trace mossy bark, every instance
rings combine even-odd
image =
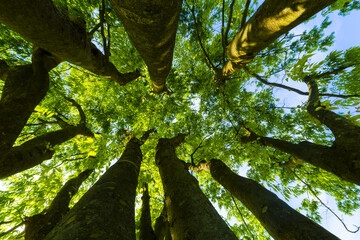
[[[200,189],[196,179],[188,172],[184,163],[178,159],[175,153],[175,149],[184,139],[184,135],[179,135],[172,139],[160,139],[157,146],[156,159],[156,163],[159,168],[165,194],[166,211],[170,229],[171,236],[173,240],[179,240],[190,239],[195,240],[214,239],[235,240],[237,238],[217,212],[210,202]]]
[[[274,239],[279,240],[340,240],[338,238],[314,222],[304,216],[290,207],[273,193],[269,191],[255,181],[238,175],[231,171],[222,161],[213,159],[206,165],[214,179],[227,189],[227,190],[244,204],[255,216]]]
[[[105,173],[85,194],[79,201],[49,234],[45,239],[50,240],[62,240],[75,239],[80,240],[97,239],[101,240],[105,239],[109,240],[122,239],[136,240],[135,235],[134,204],[142,155],[140,147],[143,142],[133,137],[128,143],[120,159],[112,166]]]
[[[158,1],[138,0],[110,0],[111,4],[124,26],[126,31],[134,45],[144,60],[148,68],[149,73],[153,86],[154,93],[160,93],[167,90],[165,84],[166,78],[171,68],[177,27],[182,4],[182,0],[162,0]]]
[[[30,217],[26,218],[25,225],[25,240],[43,240],[46,236],[69,210],[68,206],[73,196],[77,193],[80,186],[87,178],[91,174],[93,170],[86,170],[78,175],[78,176],[69,180],[65,184],[58,193],[52,202],[49,208],[41,213]]]
[[[114,81],[123,85],[139,77],[140,73],[137,71],[124,74],[120,73],[116,68],[89,39],[86,32],[85,24],[80,21],[73,21],[65,12],[58,9],[51,0],[0,0],[0,22],[6,25],[37,46],[44,49],[63,60],[68,61],[74,64],[82,67],[96,74],[109,77]]]
[[[240,30],[228,46],[226,52],[230,60],[224,65],[222,70],[217,73],[215,77],[215,82],[221,82],[226,78],[241,68],[241,66],[250,62],[260,51],[264,49],[283,34],[286,33],[327,6],[337,1],[335,0],[319,0],[315,1],[311,0],[290,0],[286,1],[280,0],[266,0],[258,9],[248,21]]]

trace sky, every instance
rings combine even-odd
[[[326,29],[326,34],[335,33],[335,44],[328,51],[339,50],[347,50],[349,47],[360,46],[360,11],[352,11],[352,13],[346,16],[339,16],[336,12],[329,15],[332,24]],[[323,207],[321,206],[319,210],[323,219],[323,220],[321,225],[341,239],[348,240],[360,240],[360,231],[355,234],[347,232],[339,220]],[[280,88],[275,88],[274,91],[275,97],[280,99],[278,105],[283,105],[291,107],[293,106],[302,105],[307,102],[307,96],[300,95]],[[350,230],[354,230],[356,229],[353,225],[360,226],[360,210],[356,211],[352,217],[346,215],[336,210],[337,208],[334,199],[325,195],[321,195],[320,198],[333,210],[341,217]],[[310,29],[315,25],[319,26],[324,18],[319,13],[316,18],[304,24],[300,25],[291,31],[296,34],[302,33],[306,29]],[[304,91],[309,91],[305,83],[297,82],[285,82],[286,85],[297,88]],[[299,208],[302,199],[292,199],[288,204],[294,208]],[[314,61],[322,61],[328,52],[326,53],[316,53],[312,59]],[[285,199],[280,195],[278,195],[283,200]]]

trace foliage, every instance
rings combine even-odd
[[[163,200],[162,184],[154,161],[156,141],[162,137],[171,137],[178,133],[190,133],[184,145],[178,149],[178,158],[190,163],[192,152],[195,163],[218,157],[234,170],[259,182],[288,201],[299,197],[302,201],[299,209],[309,217],[318,222],[322,220],[321,205],[305,184],[296,177],[293,171],[317,193],[332,197],[336,202],[340,212],[350,215],[359,208],[359,188],[341,180],[335,176],[305,163],[294,163],[290,171],[283,165],[292,161],[292,157],[277,150],[255,144],[240,144],[239,137],[246,135],[240,123],[246,122],[247,126],[259,134],[296,142],[306,140],[325,145],[329,144],[333,138],[328,130],[310,117],[303,105],[285,108],[274,95],[274,89],[267,87],[253,79],[250,74],[242,70],[233,75],[222,87],[212,82],[213,72],[207,67],[203,51],[200,47],[195,27],[199,27],[199,35],[212,62],[217,66],[223,64],[223,51],[221,41],[222,1],[210,1],[198,0],[185,2],[177,35],[173,67],[166,81],[171,94],[154,95],[151,91],[151,83],[144,63],[129,39],[121,24],[108,6],[105,22],[110,23],[111,47],[111,61],[122,71],[138,68],[142,68],[143,78],[122,86],[68,63],[63,63],[51,72],[51,85],[46,97],[35,110],[17,141],[17,145],[42,134],[59,128],[54,122],[56,116],[61,116],[74,125],[80,118],[76,109],[64,97],[70,97],[82,106],[87,118],[87,126],[95,133],[95,138],[76,137],[57,147],[53,158],[37,166],[2,181],[0,222],[13,221],[8,224],[0,224],[0,230],[4,231],[46,208],[66,180],[89,168],[96,168],[95,172],[89,177],[73,200],[72,205],[84,194],[121,154],[131,135],[139,136],[148,129],[154,128],[158,131],[142,146],[143,158],[139,182],[136,212],[137,226],[139,221],[141,187],[143,182],[149,183],[153,222],[161,212]],[[277,79],[300,81],[306,74],[318,74],[347,65],[352,66],[334,75],[328,75],[318,80],[322,92],[349,94],[360,94],[360,69],[359,60],[360,48],[356,46],[345,51],[327,51],[335,40],[333,34],[325,35],[325,30],[332,22],[326,17],[322,24],[297,35],[289,32],[260,53],[248,67],[252,72]],[[202,189],[212,202],[218,206],[239,238],[252,239],[251,233],[257,239],[271,239],[252,214],[239,203],[237,209],[231,196],[206,173],[193,174],[198,179]],[[11,65],[30,63],[32,45],[4,25],[0,25],[0,58]],[[56,5],[85,20],[89,32],[99,21],[98,1],[68,0],[57,0]],[[342,100],[330,99],[324,105],[346,115],[355,122],[359,123],[360,106],[357,97]],[[236,1],[229,36],[230,41],[238,30],[246,0]],[[323,13],[340,9],[340,15],[360,7],[358,1],[339,1]],[[101,48],[103,39],[99,31],[95,31],[92,42]],[[326,52],[327,56],[320,62],[314,62],[311,57],[318,52]],[[258,8],[257,0],[250,5],[249,16]],[[229,14],[229,1],[225,1],[225,19]],[[3,238],[14,237],[22,231],[18,230]],[[196,23],[191,12],[195,8]],[[201,148],[194,152],[201,143]],[[0,90],[4,84],[1,80]]]

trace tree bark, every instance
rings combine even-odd
[[[177,27],[182,4],[182,0],[162,0],[158,1],[136,0],[110,0],[111,4],[124,26],[126,31],[134,45],[146,63],[152,83],[154,92],[159,93],[166,91],[165,80],[171,68]]]
[[[109,240],[122,239],[136,240],[135,233],[134,204],[142,155],[140,147],[144,142],[133,137],[126,146],[125,150],[119,160],[112,166],[105,173],[85,194],[79,201],[49,234],[45,239],[50,240],[62,240],[75,239],[80,240],[97,239],[101,240],[105,239]]]
[[[157,240],[172,240],[170,230],[169,224],[167,216],[165,203],[162,211],[160,215],[156,220],[155,225],[155,235]]]
[[[0,179],[7,177],[25,170],[33,167],[41,163],[45,160],[49,159],[53,156],[54,152],[53,148],[58,145],[78,135],[82,135],[90,137],[94,137],[90,130],[83,125],[79,125],[77,126],[69,126],[63,129],[52,132],[47,133],[35,138],[28,141],[19,146],[13,147],[8,151],[2,154],[0,158]]]
[[[257,54],[268,46],[283,34],[289,31],[321,10],[337,0],[320,0],[316,1],[308,0],[290,0],[286,1],[278,0],[266,0],[255,13],[236,35],[227,48],[227,53],[229,60],[223,67],[223,69],[217,72],[215,76],[215,82],[222,82],[229,76],[246,64],[252,61]]]
[[[78,175],[76,178],[73,178],[66,182],[65,184],[58,193],[50,205],[49,209],[43,211],[42,213],[26,218],[25,225],[25,240],[43,240],[46,236],[69,210],[69,204],[73,196],[77,193],[80,186],[94,170],[86,170]]]
[[[310,115],[311,115],[329,128],[335,136],[335,140],[334,145],[351,151],[359,149],[360,135],[360,127],[344,117],[329,110],[321,106],[321,103],[319,99],[319,93],[317,84],[315,80],[309,76],[304,77],[304,81],[307,85],[309,89],[309,97],[307,105],[307,109]],[[360,154],[358,159],[360,161]]]
[[[140,226],[139,239],[142,240],[156,240],[155,234],[153,229],[152,226],[150,208],[149,202],[150,198],[147,184],[145,184],[145,187],[144,192],[142,198],[142,206],[140,222]]]
[[[139,77],[140,73],[137,71],[124,74],[120,73],[115,67],[88,38],[86,31],[85,24],[71,19],[66,13],[58,10],[51,0],[0,0],[0,22],[3,23],[13,30],[17,32],[29,41],[62,59],[84,68],[96,74],[109,77],[116,82],[123,85]]]
[[[255,141],[264,146],[267,146],[275,148],[292,155],[296,158],[332,173],[342,179],[356,184],[360,186],[360,150],[357,146],[350,150],[347,148],[343,148],[339,145],[334,144],[334,145],[330,147],[318,145],[307,141],[301,142],[297,144],[282,140],[267,137],[263,137],[251,132],[250,136],[241,138],[241,142],[246,143]]]
[[[4,61],[0,61],[0,78],[5,81],[5,83],[0,102],[0,153],[10,149],[16,140],[26,123],[35,108],[45,96],[49,87],[49,77],[48,72],[59,64],[61,61],[44,50],[38,48],[34,52],[32,58],[32,64],[12,67],[8,66]]]
[[[188,239],[196,240],[211,239],[237,239],[234,233],[230,230],[226,224],[216,211],[210,202],[202,192],[195,178],[189,174],[184,163],[176,157],[175,149],[184,139],[186,135],[178,135],[177,137],[170,139],[163,138],[159,140],[157,147],[156,158],[156,163],[159,168],[165,194],[166,210],[170,227],[171,236],[173,240]]]
[[[233,172],[220,160],[213,159],[208,163],[203,163],[201,169],[209,171],[214,179],[217,181],[248,208],[255,216],[274,239],[279,240],[324,240],[339,239],[323,228],[319,225],[304,216],[290,207],[273,193],[269,191],[253,180],[239,176]]]

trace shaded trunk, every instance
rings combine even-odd
[[[135,233],[134,204],[142,155],[140,147],[143,142],[133,137],[128,143],[122,155],[118,161],[106,171],[104,175],[91,187],[79,201],[49,234],[45,239],[50,240],[61,240],[76,239],[80,240],[97,239],[101,240],[105,239],[109,240],[122,239],[136,240]]]
[[[77,193],[80,186],[94,170],[86,170],[78,175],[76,178],[73,178],[66,182],[65,184],[58,193],[52,202],[48,210],[46,210],[39,214],[30,217],[26,219],[25,224],[25,240],[43,240],[46,236],[69,210],[68,206],[73,196]]]
[[[90,137],[94,137],[90,130],[83,125],[76,126],[70,126],[63,129],[47,133],[35,138],[28,141],[19,146],[14,147],[0,156],[0,179],[7,177],[25,170],[33,167],[52,157],[54,153],[54,147],[67,141],[78,135],[84,135]]]
[[[334,146],[340,147],[349,151],[353,151],[359,149],[360,135],[360,127],[344,117],[329,110],[321,106],[321,103],[319,99],[319,93],[317,84],[315,80],[308,76],[304,77],[304,81],[307,85],[309,89],[309,97],[307,105],[307,109],[309,113],[315,118],[325,125],[331,130],[335,137]],[[360,154],[358,159],[360,162]]]
[[[268,46],[278,38],[292,29],[327,6],[337,1],[335,0],[320,0],[316,1],[310,0],[290,0],[286,1],[280,0],[265,0],[265,1],[248,21],[240,30],[236,35],[227,48],[227,53],[229,60],[225,65],[221,71],[217,72],[215,79],[216,82],[221,82],[226,78],[241,68],[241,66],[248,63],[262,50]]]
[[[110,0],[111,4],[124,26],[126,31],[134,45],[146,63],[155,93],[160,93],[167,90],[165,84],[166,78],[171,68],[177,27],[182,4],[182,0],[162,0],[158,1],[138,0]]]
[[[177,240],[190,239],[194,240],[213,239],[238,239],[228,227],[207,198],[201,191],[195,178],[189,174],[184,163],[176,157],[175,149],[184,139],[185,135],[179,135],[172,139],[160,139],[157,146],[156,159],[156,163],[159,168],[165,194],[166,212],[167,212],[171,235],[172,239]]]
[[[156,220],[155,225],[155,235],[157,240],[172,240],[170,230],[170,228],[167,216],[165,203],[162,211],[160,215]]]
[[[233,195],[243,203],[255,216],[274,239],[279,240],[324,240],[339,239],[323,228],[319,225],[304,216],[290,207],[273,193],[269,191],[253,180],[242,177],[231,171],[222,161],[213,159],[204,167],[210,170],[212,177],[223,186]]]
[[[356,184],[360,186],[360,150],[358,147],[353,149],[350,152],[347,148],[343,148],[339,145],[334,144],[334,145],[330,147],[318,145],[307,141],[297,143],[293,143],[283,140],[260,136],[252,132],[249,137],[244,137],[240,140],[245,143],[255,141],[264,146],[269,146],[290,154],[296,158],[332,173],[342,179]]]
[[[147,184],[145,184],[145,189],[142,198],[142,206],[140,222],[140,226],[139,239],[142,240],[156,240],[156,239],[153,228],[152,227],[151,219],[150,208],[149,202],[150,198]]]
[[[31,114],[35,108],[45,96],[49,88],[49,77],[48,72],[60,63],[59,59],[58,59],[42,49],[36,49],[33,54],[32,59],[32,64],[10,67],[3,61],[0,62],[0,78],[5,81],[5,83],[1,97],[0,104],[0,153],[5,151],[11,148],[22,130]]]
[[[135,72],[123,74],[117,71],[114,65],[108,61],[108,57],[104,56],[101,52],[91,41],[88,37],[86,32],[85,23],[80,20],[72,20],[65,11],[59,11],[51,0],[0,0],[0,22],[3,23],[13,30],[17,32],[25,38],[36,45],[48,51],[54,55],[62,59],[84,68],[96,74],[104,76],[108,76],[114,81],[123,85],[139,77],[139,72]]]

